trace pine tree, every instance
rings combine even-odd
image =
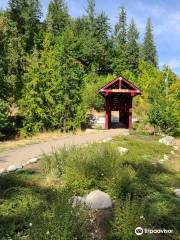
[[[86,11],[87,13],[88,19],[91,24],[94,22],[95,16],[95,8],[96,4],[95,6],[95,0],[88,0],[88,6]]]
[[[153,34],[153,28],[150,17],[148,18],[146,26],[146,29],[143,43],[142,50],[142,58],[143,60],[148,62],[155,66],[157,66],[157,53],[155,44]]]
[[[38,34],[40,30],[40,25],[41,27],[40,20],[41,12],[39,0],[9,0],[9,7],[8,11],[9,13],[9,17],[13,23],[15,23],[19,35],[20,35],[25,51],[30,52],[34,46],[36,42],[37,40],[37,42],[40,40],[36,39],[39,37]]]
[[[110,26],[108,16],[103,12],[101,13],[97,16],[96,21],[95,34],[97,38],[101,44],[106,44],[108,40],[108,35],[110,30]]]
[[[115,30],[114,43],[115,47],[114,51],[115,51],[113,55],[115,55],[114,60],[113,58],[112,68],[116,75],[120,75],[126,68],[126,63],[127,55],[126,51],[127,35],[127,30],[126,15],[126,11],[124,7],[122,7],[124,6],[120,7],[119,17],[119,21],[118,22],[115,26]]]
[[[127,54],[127,69],[133,72],[133,73],[137,73],[138,69],[139,57],[139,46],[137,41],[139,36],[139,34],[135,23],[133,19],[132,20],[128,28],[127,37],[127,48],[126,46]]]
[[[64,1],[65,0],[51,0],[48,7],[48,13],[47,17],[46,22],[47,31],[51,33],[55,36],[59,35],[60,34],[64,31],[67,26],[69,22],[69,18],[68,11],[67,7]]]
[[[124,46],[126,43],[127,31],[126,14],[126,9],[122,6],[121,5],[119,15],[119,20],[118,22],[115,26],[115,36],[116,44],[119,46]]]

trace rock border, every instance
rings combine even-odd
[[[9,165],[7,168],[1,168],[0,171],[0,176],[4,174],[6,174],[10,173],[15,172],[22,169],[27,166],[31,164],[37,163],[39,160],[39,158],[37,157],[33,157],[35,158],[31,158],[24,163],[17,163]]]

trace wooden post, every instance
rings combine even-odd
[[[128,113],[129,117],[128,128],[131,129],[132,129],[132,97],[130,97],[128,103],[129,115]]]
[[[108,129],[109,129],[110,115],[110,106],[109,97],[110,96],[106,95],[105,100],[105,109],[106,113],[105,118],[105,128]]]

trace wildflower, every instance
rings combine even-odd
[[[51,233],[48,231],[45,233],[48,235]]]
[[[29,226],[32,227],[32,223],[29,223]]]

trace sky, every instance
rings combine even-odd
[[[151,17],[154,29],[153,29],[155,41],[157,49],[159,64],[160,69],[164,65],[170,66],[177,75],[180,76],[180,0],[96,0],[96,13],[103,11],[108,15],[111,25],[114,26],[118,19],[118,11],[119,7],[123,5],[127,11],[127,18],[129,23],[133,17],[140,33],[140,41],[142,41],[145,29],[146,21],[148,17]],[[85,12],[87,5],[87,0],[66,0],[68,6],[69,12],[72,17],[82,16]],[[49,0],[40,0],[44,17],[46,16]],[[6,8],[9,0],[0,0],[0,8]]]

